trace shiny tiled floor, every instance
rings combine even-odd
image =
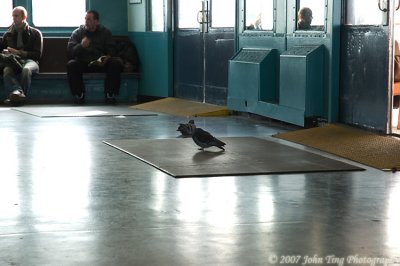
[[[187,119],[165,115],[151,117],[55,118],[39,118],[2,107],[0,111],[0,265],[118,265],[302,265],[369,265],[379,258],[374,265],[385,265],[377,262],[400,262],[400,173],[383,172],[366,167],[367,171],[281,175],[245,176],[175,179],[130,156],[102,143],[103,140],[132,138],[173,138],[177,136],[176,128],[178,123]],[[219,118],[197,118],[196,122],[219,136],[252,136],[268,138],[274,133],[287,130],[287,126],[242,116]]]

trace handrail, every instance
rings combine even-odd
[[[378,8],[383,12],[387,12],[388,10],[388,8],[382,8],[381,3],[382,0],[378,0]]]

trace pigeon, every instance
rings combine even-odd
[[[180,123],[178,128],[177,131],[180,131],[183,137],[188,137],[192,136],[193,133],[195,129],[194,120],[190,120],[188,123],[184,124],[185,123]]]
[[[200,128],[196,128],[194,125],[194,133],[192,134],[192,138],[195,143],[199,146],[200,146],[199,150],[204,150],[204,148],[206,148],[214,146],[219,148],[220,149],[225,151],[224,147],[223,146],[227,144],[225,143],[211,135],[210,133]]]

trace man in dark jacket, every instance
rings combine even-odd
[[[298,12],[298,16],[297,29],[300,30],[309,30],[311,29],[311,25],[313,18],[311,9],[307,7],[302,7]]]
[[[4,86],[9,93],[9,97],[3,102],[7,104],[21,105],[25,102],[26,96],[31,84],[31,78],[33,74],[39,72],[39,59],[41,58],[43,47],[43,41],[42,34],[39,30],[28,25],[27,20],[27,12],[25,8],[21,6],[17,6],[12,10],[13,23],[10,27],[7,32],[4,33],[0,46],[2,53],[0,56],[2,62]]]
[[[67,70],[69,85],[76,104],[85,104],[85,89],[82,74],[86,72],[106,72],[106,77],[104,84],[105,102],[111,104],[116,102],[115,97],[119,92],[121,78],[121,74],[123,67],[120,59],[111,56],[113,51],[114,44],[111,32],[105,27],[99,23],[99,15],[97,11],[91,10],[86,12],[85,20],[85,24],[74,30],[69,40],[67,49],[69,60],[67,64]]]

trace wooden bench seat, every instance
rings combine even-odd
[[[67,73],[65,72],[41,72],[39,73],[34,75],[32,79],[43,79],[54,80],[67,79]],[[104,79],[105,77],[105,73],[84,73],[83,75],[83,79]],[[140,73],[134,72],[124,72],[122,73],[121,74],[121,79],[139,79],[140,77]]]
[[[31,88],[28,94],[28,98],[31,103],[67,103],[72,101],[72,96],[68,85],[66,69],[67,63],[67,44],[70,37],[43,37],[43,50],[42,57],[40,61],[40,73],[33,75]],[[138,87],[138,81],[140,78],[140,72],[123,72],[121,75],[121,82],[120,93],[116,100],[119,102],[131,103],[137,101]],[[86,90],[88,97],[88,102],[103,102],[104,98],[103,85],[105,77],[105,73],[84,73],[83,77],[86,84]],[[4,89],[0,88],[1,99],[6,97]],[[129,38],[126,36],[114,36],[116,40]],[[1,82],[2,76],[0,76],[0,87],[4,85]]]

